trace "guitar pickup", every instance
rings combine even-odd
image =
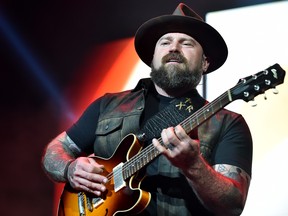
[[[126,187],[126,183],[123,177],[122,170],[123,164],[124,164],[123,162],[117,165],[117,166],[113,168],[113,172],[114,186],[114,191],[116,192],[123,188],[124,187]]]

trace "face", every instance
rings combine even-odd
[[[151,66],[152,70],[151,74],[151,78],[155,84],[167,92],[171,93],[185,89],[189,90],[196,87],[199,83],[201,79],[203,72],[207,70],[209,63],[203,52],[201,45],[194,39],[190,36],[182,33],[169,33],[164,35],[160,38],[156,44],[153,58]]]

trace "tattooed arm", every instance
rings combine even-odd
[[[193,190],[202,204],[210,211],[217,215],[223,215],[227,216],[232,215],[240,215],[243,210],[247,195],[250,181],[249,175],[243,170],[235,166],[224,164],[218,164],[212,167],[205,161],[200,152],[199,141],[191,139],[185,132],[181,126],[177,126],[174,128],[168,128],[163,130],[161,134],[164,145],[168,146],[169,144],[173,146],[173,149],[166,148],[161,145],[158,140],[154,139],[153,143],[155,146],[172,164],[180,169],[186,177]]]
[[[244,208],[244,207],[248,193],[251,178],[250,177],[244,170],[236,166],[234,166],[226,164],[218,164],[213,166],[213,167],[215,170],[215,171],[232,180],[233,184],[237,188],[238,188],[240,192],[240,196],[242,199],[242,208]]]
[[[103,171],[103,165],[99,165],[94,159],[87,157],[83,157],[83,153],[80,149],[70,138],[65,132],[63,132],[50,142],[45,149],[44,154],[42,158],[42,166],[47,175],[53,180],[57,182],[68,182],[75,189],[89,192],[94,193],[97,195],[106,190],[105,186],[102,184],[107,181],[105,177],[100,175]]]
[[[197,168],[190,169],[185,172],[185,174],[194,191],[204,206],[208,209],[213,212],[217,215],[240,215],[243,211],[246,200],[250,182],[250,176],[243,170],[238,167],[230,165],[224,164],[218,164],[212,167],[207,164],[204,159],[196,166]]]
[[[66,182],[67,180],[67,172],[68,167],[72,161],[74,161],[77,157],[81,155],[81,151],[65,132],[64,132],[60,134],[48,144],[45,150],[42,160],[42,165],[44,170],[51,179],[58,182]]]

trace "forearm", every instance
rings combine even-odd
[[[42,166],[48,177],[55,181],[60,182],[65,182],[67,181],[66,177],[68,165],[76,158],[76,156],[80,154],[80,150],[79,149],[75,144],[67,135],[65,132],[63,132],[50,142],[47,146],[44,152],[42,159]]]
[[[204,206],[209,210],[217,215],[240,215],[244,207],[245,202],[248,188],[247,181],[248,181],[243,174],[243,177],[237,170],[232,168],[231,170],[225,170],[225,166],[223,166],[224,170],[221,170],[221,175],[218,171],[217,173],[211,166],[210,167],[200,155],[198,161],[191,167],[184,172],[189,182],[195,193]]]

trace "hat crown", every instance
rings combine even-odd
[[[189,7],[186,5],[182,3],[180,3],[175,10],[172,15],[188,16],[199,20],[201,21],[205,21],[200,16]]]

